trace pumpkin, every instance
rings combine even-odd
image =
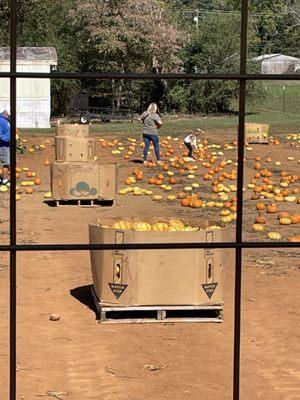
[[[151,184],[155,184],[156,182],[156,178],[152,177],[153,178],[149,178],[148,183]]]
[[[282,218],[280,218],[279,223],[282,225],[290,225],[291,223],[291,219],[286,217]]]
[[[292,224],[295,224],[300,223],[300,215],[291,215],[293,216],[289,217],[291,221]]]
[[[170,177],[169,180],[169,182],[171,185],[176,184],[177,181],[176,180],[174,177]]]
[[[185,199],[184,197],[181,201],[181,205],[185,207],[189,206],[190,204],[190,200],[187,196]]]
[[[296,196],[287,196],[283,199],[287,202],[296,202],[297,200]]]
[[[163,184],[163,180],[157,179],[155,183],[157,186],[161,186]]]
[[[290,216],[288,212],[284,211],[282,213],[281,211],[278,215],[278,219],[283,218],[289,218]]]
[[[158,180],[159,180],[163,181],[164,179],[164,175],[163,174],[159,174],[158,176]]]
[[[234,219],[232,214],[229,214],[229,215],[221,217],[221,222],[225,223],[229,223],[233,221],[233,219]]]
[[[276,240],[280,240],[281,238],[281,237],[280,233],[272,231],[270,232],[269,232],[267,236],[268,236],[269,239]]]
[[[151,225],[149,223],[145,222],[137,222],[133,224],[133,230],[136,231],[150,231],[151,229]]]
[[[35,177],[34,182],[35,185],[40,185],[41,183],[41,179],[37,177]]]
[[[25,192],[27,194],[32,194],[34,191],[35,190],[31,187],[26,187]]]
[[[277,205],[275,204],[269,204],[266,209],[267,211],[267,213],[276,213],[277,211]]]
[[[167,199],[171,201],[172,201],[176,200],[176,196],[172,195],[168,195],[170,196],[167,196]]]
[[[154,201],[158,201],[162,200],[162,196],[160,195],[157,195],[153,196],[153,198]]]
[[[21,198],[20,194],[16,194],[15,199],[17,201],[19,201]]]
[[[289,242],[299,243],[300,241],[300,235],[296,235],[296,236],[291,237],[287,240],[289,240]]]
[[[265,226],[259,223],[256,223],[252,225],[252,227],[253,231],[258,232],[264,231],[265,228],[263,227]]]
[[[183,222],[179,220],[175,219],[171,219],[169,222],[169,226],[174,228],[178,231],[180,231],[184,230],[185,226]]]
[[[260,215],[256,217],[255,222],[258,224],[265,224],[266,222],[266,218],[264,216]]]
[[[193,207],[196,208],[201,208],[203,203],[202,200],[198,199],[194,201]]]
[[[166,223],[162,222],[158,222],[158,223],[152,225],[152,230],[155,231],[160,231],[164,232],[169,230],[169,225]]]
[[[212,231],[222,229],[220,226],[212,225],[208,227],[207,226],[206,231]]]
[[[120,220],[122,221],[119,221],[115,223],[114,223],[113,227],[114,229],[127,230],[131,230],[133,226],[134,225],[131,222],[127,221]]]
[[[226,216],[231,214],[232,213],[228,210],[223,210],[220,212],[220,216]]]
[[[0,192],[2,192],[3,193],[8,191],[8,187],[4,185],[1,185],[0,188]]]
[[[183,192],[179,192],[177,195],[178,200],[179,199],[183,199],[187,197],[187,194]]]
[[[44,198],[51,198],[52,197],[52,193],[51,192],[47,192],[44,194]]]
[[[121,195],[123,195],[127,194],[127,190],[125,189],[121,189],[117,192]]]
[[[265,210],[266,208],[266,207],[264,203],[257,203],[256,205],[256,209],[259,210]]]

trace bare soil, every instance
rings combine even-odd
[[[18,399],[28,400],[53,398],[67,400],[138,400],[142,399],[161,400],[204,399],[221,400],[232,399],[234,276],[234,250],[228,251],[224,288],[225,316],[223,324],[102,325],[97,322],[90,294],[91,270],[88,252],[20,252],[17,257],[18,297],[17,359]],[[300,296],[299,271],[300,265],[299,250],[246,250],[243,255],[242,349],[241,379],[241,399],[300,400],[300,370],[299,317]],[[41,177],[42,183],[32,195],[23,195],[18,204],[18,243],[88,243],[87,221],[100,217],[107,218],[137,216],[144,219],[150,216],[208,218],[219,219],[220,209],[184,209],[179,202],[154,202],[151,197],[118,196],[114,207],[89,207],[70,206],[50,207],[44,201],[44,193],[50,190],[49,167],[44,166],[44,159],[54,160],[53,138],[26,136],[27,145],[45,143],[46,150],[18,156],[19,165],[28,167]],[[274,180],[279,183],[279,172],[285,169],[288,173],[299,174],[299,149],[282,140],[280,145],[252,145],[253,151],[246,151],[245,182],[250,182],[254,174],[254,156],[262,156],[263,164],[274,172]],[[1,398],[8,399],[8,381],[9,259],[7,254],[0,254],[0,279],[1,291],[0,302],[1,324],[0,347],[0,376]],[[113,156],[110,148],[102,148],[97,140],[97,154],[99,162],[120,162],[120,187],[136,166],[140,167],[147,178],[160,171],[157,167],[147,168],[132,161],[140,158],[141,148],[128,160]],[[251,227],[257,213],[255,207],[256,201],[250,200],[251,190],[245,192],[245,212],[244,235],[247,240],[266,240],[266,233],[253,233]],[[299,233],[299,225],[279,226],[276,215],[268,215],[267,230],[279,230],[284,240]],[[0,193],[1,223],[0,227],[1,243],[8,243],[8,195]],[[209,143],[228,143],[234,139],[234,132],[209,132]],[[299,214],[300,205],[285,202],[278,204],[279,209]],[[207,199],[210,194],[210,183],[204,183],[202,178],[197,180],[203,184],[200,190]],[[61,319],[55,322],[49,320],[49,314],[60,313]],[[234,160],[235,155],[232,150],[224,155]],[[263,162],[270,154],[273,159],[271,164]],[[138,186],[148,188],[147,179]],[[283,166],[275,167],[274,161],[281,161]],[[292,155],[296,160],[287,162],[287,157]],[[183,181],[177,187],[184,187],[188,181]],[[204,171],[198,162],[200,173]]]

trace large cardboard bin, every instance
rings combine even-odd
[[[85,138],[89,137],[89,125],[69,124],[62,124],[56,126],[55,135],[57,136],[76,137],[81,138]]]
[[[117,166],[115,164],[100,166],[96,163],[58,163],[56,162],[51,165],[51,186],[52,198],[58,200],[80,200],[89,199],[110,200],[114,200],[116,191]]]
[[[268,143],[269,128],[268,124],[247,123],[245,125],[245,140],[249,143]]]
[[[64,137],[56,136],[55,139],[55,157],[57,162],[93,162],[95,154],[95,139],[91,138],[84,138],[68,136]]]
[[[220,249],[174,249],[170,250],[159,250],[91,251],[91,265],[95,292],[100,302],[104,305],[134,306],[145,305],[218,305],[223,303],[223,268],[228,251]],[[212,231],[203,230],[187,232],[156,232],[152,231],[140,232],[125,230],[117,230],[110,228],[115,221],[109,220],[100,220],[89,223],[89,232],[90,244],[130,243],[205,242],[217,242],[228,241],[231,233],[229,228]],[[202,228],[208,227],[208,221],[200,221]]]

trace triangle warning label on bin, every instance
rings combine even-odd
[[[124,292],[128,285],[125,284],[121,284],[109,283],[109,285],[116,299],[120,299],[119,298],[123,293]]]
[[[202,284],[202,286],[207,295],[209,299],[211,298],[218,284],[219,283],[211,283],[207,284]]]

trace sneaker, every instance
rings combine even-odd
[[[143,161],[143,163],[146,167],[148,164],[148,162],[147,161]]]
[[[5,185],[9,183],[9,179],[2,179],[2,184]]]
[[[161,161],[157,161],[157,165],[164,165],[164,162],[160,160]]]

